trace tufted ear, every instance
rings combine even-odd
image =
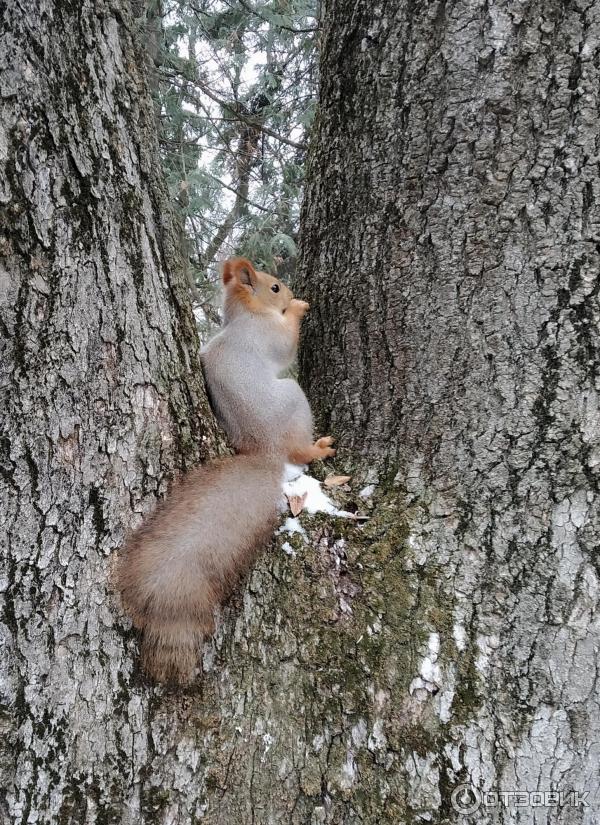
[[[250,261],[245,258],[233,258],[224,262],[222,276],[224,286],[232,285],[235,281],[254,290],[257,282],[256,272]]]

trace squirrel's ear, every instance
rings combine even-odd
[[[257,281],[256,272],[250,261],[244,258],[236,258],[225,261],[223,268],[223,283],[226,287],[231,281],[235,280],[244,285],[254,288]]]

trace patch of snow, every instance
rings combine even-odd
[[[293,481],[301,476],[306,468],[306,465],[297,465],[286,463],[284,467],[284,483],[287,482]]]
[[[453,635],[457,650],[462,653],[466,648],[466,640],[467,638],[466,631],[463,625],[457,623],[453,627]]]
[[[353,754],[350,750],[347,754],[345,763],[341,767],[338,777],[338,783],[340,788],[345,791],[350,790],[356,781],[357,772]]]
[[[292,557],[296,557],[296,552],[293,548],[288,542],[284,542],[282,546],[282,550],[288,555]]]
[[[304,473],[302,473],[291,480],[285,481],[283,485],[283,490],[286,496],[296,496],[303,497],[306,493],[306,499],[303,506],[303,510],[311,515],[316,513],[321,512],[340,517],[352,518],[352,514],[346,512],[338,509],[321,488],[321,483],[316,479]],[[293,465],[286,465],[286,472],[288,467]]]
[[[409,687],[410,694],[416,693],[418,698],[422,700],[426,697],[427,693],[436,693],[442,685],[442,680],[441,669],[437,662],[440,650],[440,638],[438,633],[434,632],[429,634],[428,645],[428,650],[421,663],[418,676],[413,679]]]
[[[306,532],[299,522],[297,518],[288,517],[285,522],[283,526],[279,529],[278,533],[286,533],[291,534],[298,533],[306,537]]]

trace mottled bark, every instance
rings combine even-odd
[[[197,336],[185,284],[177,264],[168,203],[161,176],[152,107],[143,74],[144,58],[134,43],[136,26],[126,4],[96,3],[3,3],[0,8],[0,304],[2,340],[0,498],[2,551],[0,644],[1,822],[139,822],[134,810],[140,791],[132,784],[153,745],[140,720],[150,696],[134,674],[136,642],[108,584],[113,555],[125,533],[165,490],[174,470],[204,458],[217,443],[199,369]],[[111,817],[109,800],[118,800]]]
[[[464,821],[451,806],[451,792],[461,781],[481,790],[589,791],[588,808],[481,808],[472,822],[596,823],[598,812],[599,715],[596,676],[598,645],[598,377],[598,48],[600,3],[383,3],[331,0],[323,6],[321,103],[304,218],[302,295],[311,301],[302,371],[323,426],[341,437],[343,463],[370,467],[374,504],[369,524],[306,520],[309,542],[296,534],[285,556],[278,540],[225,611],[218,633],[204,648],[204,678],[189,691],[171,692],[145,683],[137,670],[135,639],[107,585],[111,554],[138,512],[149,509],[174,468],[204,457],[215,442],[202,391],[185,283],[174,266],[170,225],[158,172],[152,117],[126,11],[97,2],[27,10],[5,3],[0,47],[2,252],[3,386],[2,532],[7,560],[3,573],[1,815],[8,823],[348,824]]]
[[[588,791],[588,807],[499,807],[478,810],[475,821],[596,823],[599,815],[600,712],[597,674],[600,628],[598,576],[600,436],[598,324],[599,320],[600,208],[599,158],[600,2],[477,2],[379,3],[332,0],[324,5],[320,108],[304,213],[302,296],[311,303],[302,361],[302,376],[324,429],[339,437],[346,462],[360,460],[384,471],[379,478],[384,487],[394,475],[407,532],[393,555],[411,602],[410,623],[392,601],[382,625],[388,658],[402,637],[425,661],[408,690],[387,678],[372,687],[386,697],[373,758],[379,765],[369,795],[395,785],[406,804],[398,818],[453,819],[450,791],[462,781],[481,791]],[[391,817],[369,818],[358,775],[343,821],[352,821],[351,806],[367,821],[394,821]],[[369,736],[373,736],[379,713],[365,683],[362,701]]]

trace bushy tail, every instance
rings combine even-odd
[[[190,471],[173,489],[151,518],[127,540],[118,564],[117,584],[126,611],[143,634],[141,647],[143,668],[156,680],[183,683],[193,680],[202,639],[214,630],[214,607],[227,596],[241,575],[247,571],[261,546],[267,542],[277,522],[283,470],[283,459],[261,455],[230,457]]]
[[[156,681],[186,684],[193,680],[198,662],[198,656],[204,636],[213,631],[211,627],[203,627],[195,622],[191,622],[186,625],[182,623],[167,623],[150,619],[144,626],[141,641],[141,661],[144,671]]]

